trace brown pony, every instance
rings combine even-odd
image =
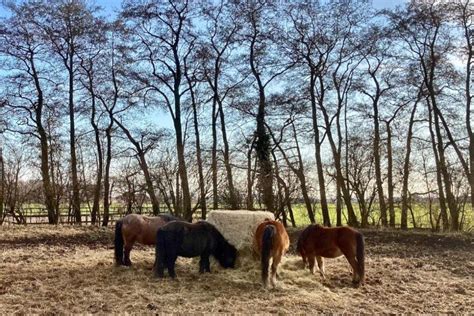
[[[302,257],[305,267],[308,260],[311,273],[315,273],[315,260],[316,258],[321,276],[325,279],[324,263],[322,257],[331,258],[335,258],[344,255],[348,261],[352,268],[353,274],[352,282],[357,285],[363,283],[365,271],[364,260],[364,239],[362,234],[354,229],[349,227],[324,227],[320,225],[310,225],[303,230],[298,239],[297,246],[297,251]]]
[[[157,217],[150,217],[137,214],[130,214],[117,221],[115,228],[115,259],[117,265],[131,266],[130,253],[136,241],[145,245],[156,245],[156,235],[159,228],[171,221],[180,220],[180,219],[171,215],[167,214],[158,215]]]
[[[271,284],[274,288],[277,275],[277,268],[283,255],[288,251],[290,242],[289,241],[289,237],[282,223],[270,219],[266,219],[261,223],[259,224],[254,235],[253,246],[254,253],[260,256],[261,260],[262,281],[264,286],[267,287],[269,282],[269,277],[268,273],[270,258],[273,258],[271,269]]]

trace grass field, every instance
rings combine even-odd
[[[409,211],[408,218],[408,228],[414,228],[413,217],[415,220],[416,224],[416,228],[431,228],[429,212],[428,206],[423,204],[416,204],[413,208],[413,216]],[[296,225],[300,227],[310,224],[310,222],[305,205],[303,204],[295,204],[292,206],[294,214]],[[463,216],[463,231],[474,231],[474,211],[468,205],[465,210],[461,215]],[[41,213],[42,206],[38,204],[30,204],[24,207],[29,210],[27,214],[36,215],[46,214],[43,212]],[[369,224],[376,226],[380,226],[380,215],[378,210],[374,210],[369,217]],[[333,203],[328,204],[331,221],[334,225],[336,222],[336,205]],[[314,208],[317,223],[322,223],[323,221],[320,205],[315,203]],[[399,227],[401,212],[400,208],[396,207],[395,210],[395,218],[396,226]],[[116,212],[117,208],[124,210],[124,207],[117,204],[111,205],[111,212]],[[347,212],[344,207],[342,217],[343,224],[347,224]],[[353,204],[354,210],[360,220],[360,212],[357,204]],[[89,214],[90,210],[84,204],[82,207],[82,214]],[[151,212],[151,205],[144,205],[144,212]],[[436,205],[433,205],[434,213],[434,217],[438,216],[439,212]],[[67,208],[62,208],[62,215],[67,215]],[[198,208],[196,218],[200,217]]]
[[[416,228],[431,228],[429,212],[428,207],[422,204],[416,204],[413,208],[413,213],[415,220]],[[303,204],[295,204],[293,208],[295,219],[297,226],[304,226],[310,224],[310,222],[306,208]],[[463,221],[463,231],[474,231],[474,211],[469,208],[465,209]],[[376,209],[369,218],[369,224],[376,226],[380,226],[382,224],[379,222],[380,214]],[[336,222],[336,204],[330,204],[328,205],[331,221],[334,225]],[[315,215],[317,223],[322,223],[323,221],[320,205],[317,205],[315,209]],[[401,210],[397,206],[395,209],[395,219],[396,227],[400,227],[401,215]],[[414,228],[413,217],[410,212],[408,215],[408,228]],[[343,224],[347,224],[347,212],[344,208],[342,218]],[[358,205],[354,204],[353,207],[360,221],[360,213]],[[439,212],[436,208],[436,206],[432,206],[435,211],[435,216],[438,216]]]
[[[473,312],[474,300],[474,242],[472,234],[450,234],[446,235],[415,231],[403,232],[396,230],[363,230],[366,242],[366,284],[358,288],[352,287],[349,266],[343,258],[325,260],[328,280],[322,281],[319,276],[301,269],[301,262],[291,249],[284,259],[280,271],[281,278],[276,289],[264,290],[260,283],[258,263],[242,257],[237,269],[225,270],[212,266],[212,274],[199,275],[197,261],[180,258],[177,263],[178,280],[158,280],[152,277],[154,250],[148,247],[138,247],[132,251],[133,267],[114,267],[112,246],[113,232],[111,228],[40,225],[0,227],[0,314],[117,313],[145,314],[156,313],[285,313],[289,314],[340,313],[437,313],[468,314]],[[293,245],[300,230],[289,230]]]

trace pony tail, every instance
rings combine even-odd
[[[302,258],[303,264],[303,268],[305,268],[307,263],[306,256],[306,254],[304,250],[303,243],[304,236],[302,235],[301,234],[297,242],[297,253],[299,253]]]
[[[265,286],[267,284],[268,278],[268,271],[269,267],[270,255],[272,249],[273,243],[273,236],[275,235],[276,231],[276,227],[273,225],[267,225],[263,231],[262,240],[261,266],[262,272],[262,280]]]
[[[358,267],[359,280],[359,283],[363,283],[365,275],[365,250],[364,239],[363,234],[359,233],[356,235],[357,245],[356,255]]]
[[[115,256],[115,260],[117,265],[124,265],[123,258],[123,251],[124,243],[122,233],[122,224],[123,224],[122,220],[118,220],[116,223],[115,228],[114,250]]]

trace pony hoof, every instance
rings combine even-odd
[[[356,288],[360,287],[361,283],[360,281],[353,280],[352,283],[355,288]]]
[[[154,277],[156,278],[160,278],[160,279],[164,278],[164,272],[162,272],[155,270],[154,273]]]

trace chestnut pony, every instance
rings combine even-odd
[[[259,224],[255,232],[253,242],[253,251],[260,256],[261,260],[262,281],[264,286],[267,287],[269,282],[269,277],[268,273],[270,258],[272,258],[271,275],[270,281],[272,286],[275,287],[275,283],[277,275],[277,268],[283,255],[288,251],[290,242],[289,241],[289,237],[282,223],[270,219],[266,219],[261,223]]]
[[[156,234],[159,228],[171,221],[179,220],[181,219],[168,214],[164,214],[154,217],[150,217],[137,214],[129,214],[116,222],[115,231],[115,260],[117,265],[131,266],[130,253],[136,241],[137,242],[146,245],[156,245]]]
[[[315,258],[317,262],[321,276],[325,279],[324,263],[322,257],[331,258],[335,258],[344,255],[348,261],[352,268],[353,274],[352,282],[356,285],[363,283],[365,271],[364,256],[364,239],[362,234],[354,229],[349,227],[324,227],[320,225],[310,225],[303,230],[298,239],[297,246],[297,251],[302,257],[304,265],[308,262],[311,273],[315,274]]]

